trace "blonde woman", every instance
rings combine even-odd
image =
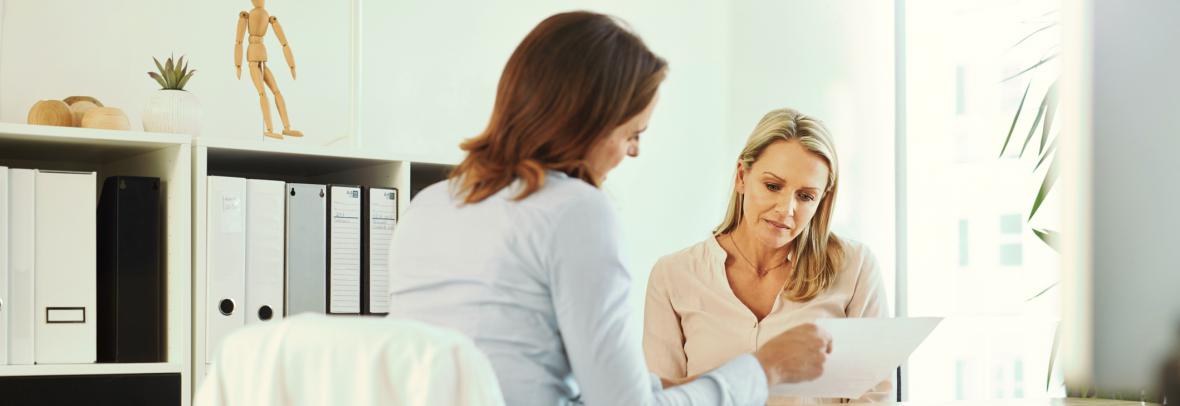
[[[649,369],[665,380],[680,381],[710,370],[739,354],[755,351],[773,337],[793,327],[822,318],[863,317],[888,317],[889,312],[878,264],[866,246],[836,236],[829,229],[838,188],[838,161],[832,139],[822,122],[787,108],[768,112],[752,132],[738,160],[732,196],[724,220],[706,240],[659,259],[650,276],[645,309],[644,349]],[[855,401],[892,401],[893,381],[888,379]],[[772,404],[840,402],[844,399],[771,399]]]

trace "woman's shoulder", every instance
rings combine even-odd
[[[423,188],[415,193],[413,199],[408,199],[409,203],[404,214],[405,219],[416,219],[419,212],[428,212],[440,210],[449,210],[453,208],[457,205],[458,198],[453,195],[450,191],[450,180],[442,180]],[[408,197],[410,194],[403,194],[403,198]]]
[[[874,253],[869,246],[857,240],[840,237],[839,239],[842,255],[840,267],[846,271],[850,271],[854,273],[865,272],[878,272],[879,264]]]
[[[695,285],[691,281],[706,281],[718,272],[715,268],[716,251],[721,249],[710,234],[706,239],[661,257],[654,265],[649,276],[648,290],[681,291],[686,284]],[[724,270],[720,270],[721,274],[724,274]]]
[[[556,171],[548,171],[543,186],[537,191],[519,202],[526,206],[538,208],[569,216],[598,215],[613,215],[613,208],[607,196],[599,189],[581,180]],[[520,190],[514,189],[505,193],[504,198],[511,200]],[[519,184],[513,185],[519,187]]]
[[[709,236],[703,240],[676,251],[663,256],[658,260],[653,268],[653,273],[697,273],[707,270],[717,262],[718,253],[721,249],[713,236]]]
[[[859,259],[873,255],[871,250],[867,245],[860,241],[844,237],[838,237],[840,245],[843,255],[843,259]]]

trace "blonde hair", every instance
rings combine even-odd
[[[768,146],[780,141],[797,141],[806,149],[826,161],[829,171],[827,183],[816,213],[796,238],[793,252],[794,270],[788,280],[785,289],[790,300],[800,302],[810,301],[834,282],[836,270],[840,267],[843,254],[843,244],[829,229],[834,203],[838,188],[838,162],[833,139],[821,121],[804,115],[792,109],[784,108],[771,111],[762,118],[749,137],[738,159],[742,165],[736,170],[749,170]],[[735,174],[735,183],[725,217],[721,223],[714,231],[715,235],[728,234],[735,230],[743,218],[743,195],[737,191]]]

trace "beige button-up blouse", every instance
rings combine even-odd
[[[665,379],[680,378],[702,374],[720,366],[739,354],[754,352],[773,337],[797,325],[823,318],[858,317],[889,317],[890,313],[880,269],[873,255],[863,244],[842,238],[845,254],[843,263],[832,286],[806,303],[793,302],[780,294],[769,314],[761,321],[736,297],[728,283],[725,268],[727,254],[714,237],[710,235],[706,240],[661,258],[655,265],[650,275],[645,306],[644,348],[648,367],[654,373]],[[894,401],[892,376],[855,401]],[[840,403],[845,399],[772,398],[768,404]]]

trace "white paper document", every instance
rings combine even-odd
[[[770,396],[783,396],[825,398],[858,398],[878,384],[893,375],[896,369],[918,347],[940,322],[942,318],[843,318],[817,320],[816,324],[832,336],[832,351],[827,358],[822,376],[809,382],[776,385],[770,388]]]

